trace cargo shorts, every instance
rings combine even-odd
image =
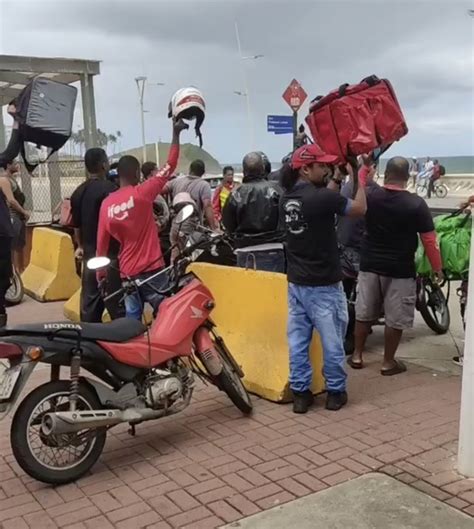
[[[376,321],[384,314],[386,326],[400,330],[404,330],[413,327],[416,302],[416,280],[412,278],[393,278],[379,275],[374,273],[360,271],[358,278],[358,286],[356,302],[356,320],[363,322],[371,322]]]

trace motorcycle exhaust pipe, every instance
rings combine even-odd
[[[88,429],[93,429],[112,426],[122,423],[136,423],[159,418],[167,414],[165,410],[158,410],[132,408],[123,410],[110,409],[108,410],[89,410],[69,412],[62,412],[48,413],[43,417],[41,428],[44,435],[55,435],[73,433]]]

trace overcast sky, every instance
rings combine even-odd
[[[207,103],[207,115],[203,130],[205,147],[222,162],[238,161],[252,147],[245,98],[233,94],[235,90],[245,91],[243,67],[248,79],[252,120],[255,133],[255,147],[268,153],[271,160],[278,160],[289,151],[291,136],[275,136],[266,132],[266,114],[289,114],[289,109],[280,96],[292,78],[298,79],[311,97],[325,93],[345,82],[355,82],[372,73],[392,80],[410,130],[408,136],[391,149],[390,153],[411,156],[473,154],[473,20],[466,11],[474,6],[473,1],[455,0],[360,1],[238,0],[107,0],[0,0],[0,52],[7,54],[95,59],[101,60],[101,75],[95,78],[98,127],[110,133],[119,130],[123,133],[123,147],[137,146],[141,141],[137,91],[134,78],[145,74],[151,82],[165,82],[165,87],[149,86],[146,95],[146,133],[148,142],[170,138],[170,125],[166,117],[167,104],[172,92],[184,85],[196,85],[204,92]],[[239,61],[234,25],[238,22],[244,55],[264,54],[260,60]],[[306,104],[300,114],[301,119],[307,114]],[[196,141],[189,132],[185,139]]]

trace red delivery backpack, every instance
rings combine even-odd
[[[408,130],[404,117],[391,84],[388,80],[373,75],[366,78],[356,85],[344,84],[324,97],[320,96],[313,100],[306,121],[314,139],[326,153],[339,156],[341,160],[346,160],[348,156],[355,156],[368,153],[378,148],[385,150],[394,142],[406,135]]]

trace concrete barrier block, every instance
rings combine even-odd
[[[36,300],[43,302],[65,300],[70,298],[80,285],[80,280],[76,272],[75,265],[73,244],[69,235],[47,228],[39,227],[34,229],[33,234],[30,263],[22,275],[25,291]]]
[[[199,263],[195,263],[190,268],[212,292],[217,305],[211,316],[230,350],[245,373],[244,383],[249,391],[266,399],[279,402],[292,400],[289,389],[289,353],[287,339],[287,279],[284,275]],[[315,334],[310,352],[313,369],[313,392],[318,393],[324,390],[324,380],[322,374],[322,348],[317,334]]]

